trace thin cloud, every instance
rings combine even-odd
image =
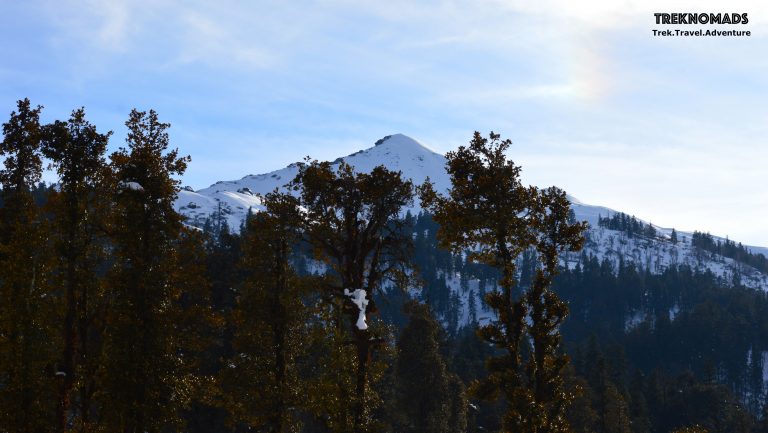
[[[310,154],[325,159],[347,154],[387,134],[402,132],[444,151],[467,142],[473,130],[495,130],[514,140],[513,158],[525,167],[524,174],[542,185],[557,183],[585,201],[619,208],[660,224],[694,228],[768,245],[768,234],[754,215],[765,215],[767,198],[763,168],[768,162],[765,96],[768,92],[767,23],[768,3],[753,1],[722,2],[684,0],[675,4],[675,11],[748,12],[753,35],[748,39],[653,39],[653,13],[670,10],[662,0],[609,2],[593,0],[579,2],[523,0],[391,2],[341,0],[294,2],[260,0],[256,2],[143,0],[77,1],[32,0],[9,7],[10,14],[0,14],[0,36],[16,42],[3,47],[1,101],[9,112],[14,100],[28,95],[46,106],[46,116],[65,117],[72,108],[85,104],[99,128],[116,130],[114,145],[120,145],[121,121],[131,107],[156,108],[172,125],[173,142],[194,158],[184,182],[201,188],[221,179],[272,170]]]

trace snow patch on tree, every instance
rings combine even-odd
[[[144,189],[142,185],[137,182],[133,181],[120,181],[118,184],[118,188],[121,190],[128,190],[143,191]]]
[[[356,289],[353,291],[349,291],[348,289],[344,289],[344,295],[350,297],[353,303],[358,307],[359,311],[358,319],[356,323],[356,327],[360,330],[366,330],[368,327],[365,313],[369,300],[366,298],[367,294],[366,290],[360,289]]]

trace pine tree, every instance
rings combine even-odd
[[[631,433],[631,423],[628,405],[623,395],[618,390],[614,384],[609,382],[604,388],[601,398],[603,404],[601,417],[602,419],[602,428],[605,433]]]
[[[9,121],[3,124],[3,139],[0,145],[0,156],[5,157],[4,169],[0,171],[1,199],[4,206],[0,210],[0,431],[32,433],[46,430],[54,423],[56,381],[61,380],[61,372],[55,371],[55,363],[60,345],[54,327],[57,303],[56,295],[48,285],[49,257],[46,253],[47,234],[44,220],[34,202],[31,191],[40,179],[42,169],[40,146],[42,134],[39,117],[42,106],[32,107],[28,98],[17,102],[17,111],[12,112]]]
[[[104,182],[107,167],[104,156],[110,133],[101,134],[85,118],[85,113],[83,108],[73,111],[68,122],[58,121],[44,128],[43,153],[52,163],[59,177],[58,192],[51,192],[47,207],[52,223],[51,235],[56,259],[53,265],[52,283],[63,290],[64,313],[62,334],[64,346],[60,366],[56,431],[65,432],[68,423],[77,425],[80,432],[92,431],[90,402],[96,385],[96,371],[100,361],[99,338],[103,330],[105,305],[100,274],[106,259],[105,243],[101,229],[105,223]]]
[[[279,433],[300,431],[300,417],[306,412],[305,392],[301,383],[299,360],[307,358],[307,354],[311,311],[306,304],[309,290],[318,282],[316,278],[298,276],[292,265],[294,250],[301,240],[301,215],[296,197],[275,192],[264,196],[265,210],[249,218],[244,235],[244,254],[241,266],[247,277],[240,289],[236,307],[232,314],[235,333],[233,341],[233,357],[226,362],[230,365],[221,372],[220,379],[226,404],[235,421],[258,431]]]
[[[187,370],[186,354],[179,342],[177,322],[182,292],[176,271],[179,265],[178,250],[182,232],[182,219],[172,208],[180,181],[173,178],[185,172],[189,157],[179,157],[177,150],[168,151],[168,124],[159,122],[157,113],[132,110],[128,121],[127,148],[121,148],[111,155],[113,206],[110,228],[110,238],[114,265],[108,276],[111,304],[104,337],[105,360],[99,373],[105,380],[97,396],[102,407],[99,424],[106,431],[130,433],[159,432],[181,424],[180,411],[188,401],[193,385]]]
[[[586,229],[585,223],[569,223],[568,218],[570,207],[565,192],[554,187],[539,192],[534,208],[537,214],[534,220],[534,229],[538,234],[535,246],[541,265],[536,271],[533,283],[524,296],[530,312],[530,324],[528,328],[533,344],[533,353],[526,367],[529,383],[534,391],[535,400],[539,406],[538,410],[544,411],[543,419],[540,424],[541,428],[551,431],[568,431],[565,414],[572,397],[565,389],[563,371],[568,363],[568,358],[561,350],[562,338],[558,330],[568,314],[568,306],[551,289],[553,279],[558,272],[558,260],[561,252],[580,250],[583,242],[582,232]]]
[[[449,373],[448,378],[448,391],[450,398],[448,425],[447,433],[467,433],[469,404],[465,385],[459,377],[454,373]]]
[[[598,422],[599,416],[592,406],[593,392],[586,380],[582,377],[573,377],[570,383],[570,389],[574,396],[574,400],[568,410],[568,418],[571,428],[574,433],[594,433]]]
[[[638,370],[633,377],[630,386],[630,406],[631,424],[633,433],[648,433],[652,430],[648,412],[648,406],[644,390],[644,378]]]
[[[473,325],[477,324],[477,299],[474,290],[470,290],[469,295],[467,299],[468,307],[468,319],[469,323]]]
[[[200,422],[200,418],[215,418],[216,411],[214,400],[218,392],[211,354],[220,347],[225,322],[220,312],[213,307],[213,289],[205,268],[207,257],[204,234],[195,228],[183,227],[181,236],[174,246],[177,255],[176,266],[169,276],[172,302],[166,310],[168,316],[165,322],[169,324],[167,346],[177,350],[176,391],[188,393],[179,402],[179,406],[183,406],[186,432],[194,432],[193,423]],[[208,419],[209,424],[217,421]],[[207,427],[204,432],[212,432]]]
[[[567,314],[567,306],[550,289],[552,279],[558,270],[558,255],[564,251],[576,251],[582,246],[585,223],[568,223],[569,204],[563,191],[553,187],[542,191],[534,187],[524,187],[519,180],[520,169],[504,155],[511,143],[493,132],[487,140],[476,132],[470,144],[447,154],[447,169],[453,184],[446,197],[437,194],[428,182],[421,189],[422,203],[434,213],[434,218],[441,226],[438,235],[441,245],[455,252],[469,251],[468,259],[496,267],[501,272],[500,291],[486,294],[486,303],[497,312],[498,321],[479,328],[480,337],[506,351],[506,355],[488,360],[489,377],[473,386],[474,395],[484,399],[496,399],[502,392],[509,406],[503,420],[503,431],[529,432],[544,431],[556,432],[569,430],[564,415],[572,396],[565,391],[562,374],[568,358],[560,352],[559,327]],[[528,249],[535,249],[540,264],[531,286],[520,295],[516,279],[518,258]],[[527,362],[523,357],[523,337],[530,335],[532,345]],[[531,325],[525,324],[529,316]]]
[[[412,201],[413,187],[410,181],[402,180],[400,172],[393,172],[380,165],[368,173],[356,173],[351,165],[341,162],[335,171],[330,163],[313,161],[302,166],[292,184],[293,189],[299,192],[302,206],[306,209],[305,233],[317,259],[326,264],[334,278],[322,293],[324,301],[333,307],[335,315],[332,332],[338,342],[348,342],[355,350],[355,388],[347,402],[352,402],[353,432],[363,432],[368,430],[372,422],[372,411],[378,399],[370,387],[372,354],[388,339],[383,333],[368,324],[372,314],[377,312],[374,296],[380,293],[384,282],[392,281],[395,286],[406,287],[413,238],[404,228],[405,222],[399,219],[401,210]],[[351,368],[347,364],[338,368]]]
[[[426,433],[463,432],[466,428],[466,413],[467,403],[462,382],[454,375],[449,372],[439,350],[439,338],[440,326],[433,317],[428,306],[412,301],[404,306],[410,320],[403,330],[397,344],[398,356],[396,370],[399,408],[398,412],[403,418],[397,431]]]

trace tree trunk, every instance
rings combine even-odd
[[[365,422],[364,420],[366,407],[365,402],[367,383],[367,370],[370,352],[370,344],[367,330],[355,330],[356,336],[355,341],[355,345],[357,349],[357,358],[358,362],[356,378],[356,394],[355,392],[356,402],[354,428],[355,433],[363,433]]]

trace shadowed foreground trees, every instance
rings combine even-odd
[[[396,424],[397,431],[405,433],[465,433],[467,425],[467,413],[468,405],[463,384],[457,375],[448,371],[447,367],[439,350],[440,324],[433,318],[429,306],[411,301],[405,307],[405,312],[409,317],[409,321],[401,333],[397,346],[398,355],[395,370],[398,408],[395,412],[398,416]]]
[[[540,189],[520,185],[519,168],[505,158],[508,141],[476,135],[470,145],[448,155],[453,188],[445,198],[425,186],[421,195],[442,226],[438,237],[452,252],[437,248],[437,225],[428,214],[400,218],[411,202],[412,184],[383,167],[361,174],[348,165],[314,162],[304,165],[288,193],[264,196],[264,211],[251,215],[242,234],[229,232],[221,215],[199,230],[188,226],[172,207],[187,160],[169,148],[167,129],[154,112],[131,112],[126,147],[105,158],[108,134],[99,133],[79,109],[65,122],[40,125],[40,110],[24,99],[3,127],[0,208],[0,433],[76,432],[231,433],[244,431],[281,432],[394,432],[567,431],[590,432],[666,433],[687,426],[700,426],[712,433],[761,433],[766,431],[763,371],[768,303],[763,292],[724,285],[718,276],[678,266],[657,275],[621,262],[618,269],[585,254],[570,271],[558,268],[558,253],[580,247],[583,225],[572,221],[565,194],[556,188]],[[550,288],[558,270],[557,291],[569,301],[575,317],[564,326],[575,361],[571,370],[561,349],[560,330],[568,309]],[[470,302],[483,295],[500,319],[480,328],[480,341],[459,319],[488,323],[488,310]],[[39,183],[44,155],[61,179],[54,188]],[[399,310],[407,296],[392,290],[411,286],[428,305],[409,303],[405,315]],[[464,383],[471,383],[474,397],[502,397],[495,401],[467,405]],[[645,311],[647,319],[632,329],[625,327],[626,312]],[[376,316],[379,309],[404,327],[395,347],[395,329]],[[412,262],[419,265],[423,280],[415,284]],[[583,343],[592,332],[597,335],[594,344]],[[417,257],[410,257],[412,239]]]

